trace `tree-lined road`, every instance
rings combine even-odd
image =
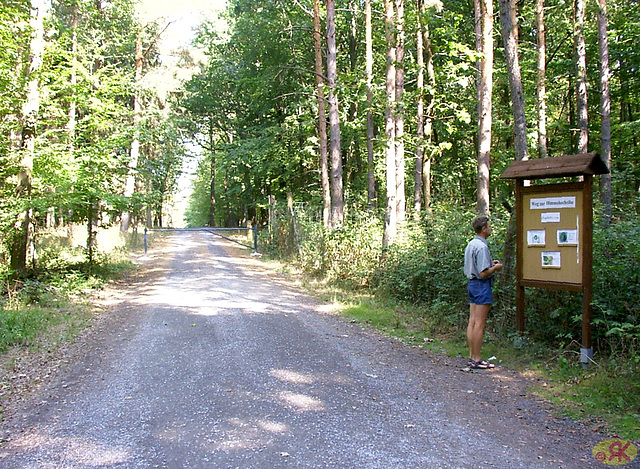
[[[602,438],[583,426],[551,418],[543,405],[523,396],[520,377],[503,369],[487,373],[463,373],[464,359],[435,356],[384,337],[338,318],[239,249],[206,233],[184,232],[168,235],[162,250],[150,251],[150,259],[142,261],[143,281],[129,288],[112,308],[115,322],[100,333],[72,367],[42,391],[21,417],[12,419],[12,438],[0,447],[0,466],[7,469],[50,468],[386,468],[574,468],[599,467],[590,450]]]

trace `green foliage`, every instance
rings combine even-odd
[[[350,219],[344,226],[334,230],[324,230],[317,222],[311,226],[304,225],[301,244],[302,252],[300,262],[305,270],[315,275],[323,275],[330,280],[339,281],[349,284],[356,289],[370,286],[371,276],[379,263],[382,226],[378,219],[372,217],[364,216],[359,219]]]
[[[640,239],[640,217],[636,216],[616,220],[608,225],[598,225],[594,231],[594,336],[602,347],[615,353],[640,355],[640,287],[640,244],[634,241]]]
[[[632,441],[640,439],[640,371],[638,359],[629,358],[621,359],[603,360],[593,363],[588,369],[584,369],[575,359],[574,353],[561,353],[554,362],[550,360],[542,370],[549,384],[545,387],[535,389],[538,394],[554,402],[568,415],[576,419],[594,418],[606,421],[610,430]]]
[[[134,268],[131,262],[123,260],[116,254],[99,256],[94,263],[79,261],[76,254],[57,252],[43,255],[41,259],[41,271],[22,281],[11,280],[8,272],[4,272],[0,278],[0,352],[14,346],[37,346],[44,343],[50,344],[75,333],[88,318],[87,308],[82,306],[89,291],[102,288],[107,281],[120,277]]]

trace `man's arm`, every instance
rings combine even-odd
[[[485,279],[492,275],[494,273],[498,271],[502,270],[503,266],[498,260],[494,260],[493,262],[493,266],[482,271],[480,274],[481,279]]]

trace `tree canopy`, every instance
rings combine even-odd
[[[288,212],[302,209],[309,219],[333,230],[367,219],[365,225],[376,231],[384,224],[386,250],[394,245],[395,233],[416,220],[429,227],[438,216],[475,207],[480,188],[483,200],[481,211],[508,216],[513,203],[513,186],[497,178],[515,158],[565,155],[584,150],[601,151],[601,135],[610,147],[611,185],[603,209],[617,228],[638,219],[640,179],[640,12],[636,1],[587,2],[584,10],[562,0],[539,2],[498,2],[501,7],[457,1],[395,0],[228,0],[225,32],[214,21],[202,20],[193,44],[205,59],[196,61],[188,49],[174,51],[171,63],[158,52],[158,41],[170,25],[170,19],[144,22],[137,16],[135,0],[9,0],[0,5],[0,223],[3,270],[18,274],[34,264],[37,235],[53,229],[82,223],[87,229],[87,255],[93,257],[96,230],[130,217],[133,228],[167,224],[166,209],[177,190],[183,163],[195,145],[202,151],[185,222],[190,225],[245,226],[250,223],[267,228],[276,209],[288,202]],[[608,44],[608,103],[602,103],[603,26]],[[602,132],[609,124],[610,138]]]

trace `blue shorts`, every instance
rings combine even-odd
[[[468,289],[469,299],[470,303],[480,305],[487,305],[493,303],[493,296],[491,286],[491,279],[471,279],[468,284]]]

